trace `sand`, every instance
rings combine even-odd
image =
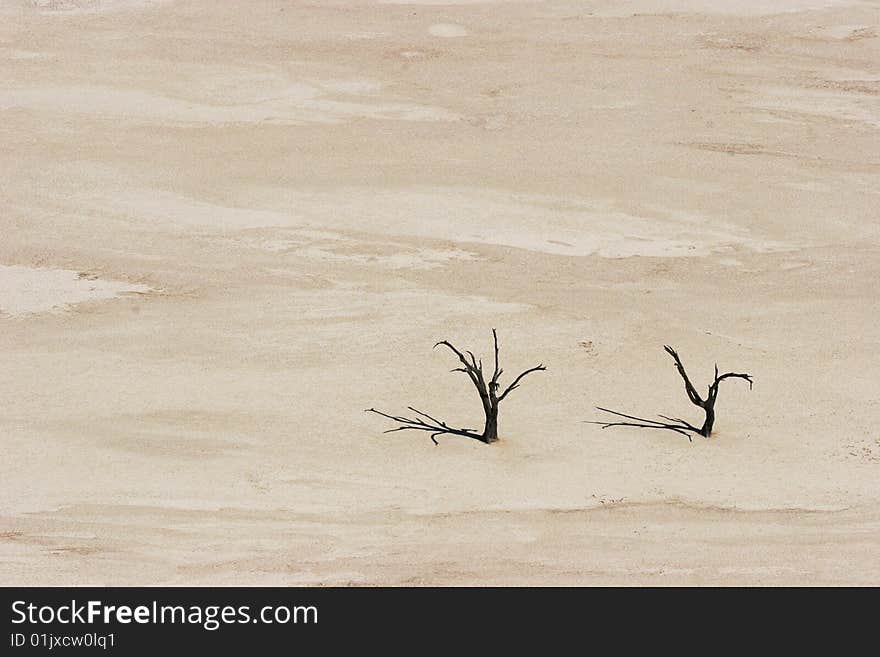
[[[102,280],[92,273],[0,265],[0,315],[11,318],[49,312],[67,311],[72,306],[89,302],[106,300],[125,294],[147,294],[151,292],[150,288],[144,285]]]
[[[279,2],[1,0],[0,5],[0,199],[0,437],[0,584],[880,584],[880,329],[877,324],[880,221],[880,31],[877,2],[684,0],[480,2]],[[502,403],[499,444],[396,432],[366,407],[401,413],[409,404],[461,426],[480,424],[480,405],[449,353],[430,348],[442,338],[489,358],[492,328],[498,328],[506,373],[545,363]],[[698,421],[663,345],[674,344],[701,390],[714,367],[753,373],[756,385],[724,381],[714,435],[692,441],[672,432],[599,428],[597,405],[648,416],[661,412]]]

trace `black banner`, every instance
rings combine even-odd
[[[693,639],[689,635],[713,636],[727,647],[739,643],[747,648],[758,636],[765,647],[771,636],[784,636],[787,647],[809,635],[811,642],[837,622],[844,623],[850,636],[872,618],[876,595],[857,606],[850,591],[828,591],[835,600],[818,605],[806,589],[726,589],[674,590],[670,589],[358,588],[0,588],[4,629],[0,655],[54,654],[182,654],[188,651],[250,651],[256,648],[286,647],[285,654],[308,649],[407,646],[412,652],[438,648],[471,649],[475,638],[495,646],[523,647],[526,643],[577,641],[597,647],[610,640],[622,648],[676,646]]]

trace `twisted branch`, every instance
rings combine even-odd
[[[546,371],[546,367],[542,364],[539,365],[526,370],[517,376],[507,389],[498,397],[498,402],[502,401],[510,392],[519,386],[519,382],[528,374],[539,371]]]

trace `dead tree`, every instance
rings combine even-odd
[[[703,409],[705,416],[702,426],[698,428],[682,419],[659,415],[665,422],[658,421],[629,415],[599,407],[598,410],[631,420],[633,422],[592,422],[605,428],[613,426],[630,426],[642,428],[663,429],[675,431],[686,436],[691,440],[690,432],[706,437],[710,437],[715,421],[715,406],[720,382],[729,378],[740,378],[748,381],[751,389],[753,384],[752,376],[748,374],[730,372],[719,375],[717,363],[714,371],[714,381],[709,387],[705,398],[701,397],[691,382],[687,374],[678,354],[672,347],[665,345],[665,350],[674,360],[676,369],[683,380],[688,398],[695,405]]]
[[[499,405],[513,390],[517,388],[524,377],[533,372],[547,370],[542,364],[523,371],[499,395],[500,385],[499,380],[503,370],[499,365],[499,350],[497,332],[493,328],[494,352],[494,368],[491,378],[487,381],[484,376],[482,359],[477,359],[471,351],[462,352],[449,342],[444,340],[437,343],[433,347],[445,346],[457,356],[462,366],[450,371],[465,373],[478,391],[485,417],[485,421],[482,433],[469,429],[449,427],[446,423],[412,407],[407,408],[417,415],[413,418],[390,415],[372,408],[365,411],[377,414],[397,422],[401,425],[384,433],[411,430],[428,432],[436,445],[436,437],[445,434],[460,435],[489,444],[498,441],[498,425]]]

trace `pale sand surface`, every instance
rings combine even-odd
[[[880,246],[880,3],[867,1],[387,2],[0,1],[0,357],[0,584],[880,584]],[[402,411],[410,404],[466,427],[480,423],[479,404],[448,354],[430,348],[440,338],[487,355],[497,326],[507,372],[545,362],[502,406],[500,444],[489,447],[454,436],[435,448],[425,434],[381,434],[390,424],[362,409]],[[672,432],[598,428],[596,404],[639,414],[667,413],[697,420],[662,344],[675,345],[701,389],[714,365],[755,375],[754,391],[736,381],[722,384],[714,437],[689,441]]]
[[[71,306],[91,301],[110,299],[120,295],[133,293],[146,294],[152,291],[145,285],[135,285],[99,279],[94,273],[63,270],[51,270],[36,268],[0,265],[0,314],[9,318],[48,312],[69,310]]]

